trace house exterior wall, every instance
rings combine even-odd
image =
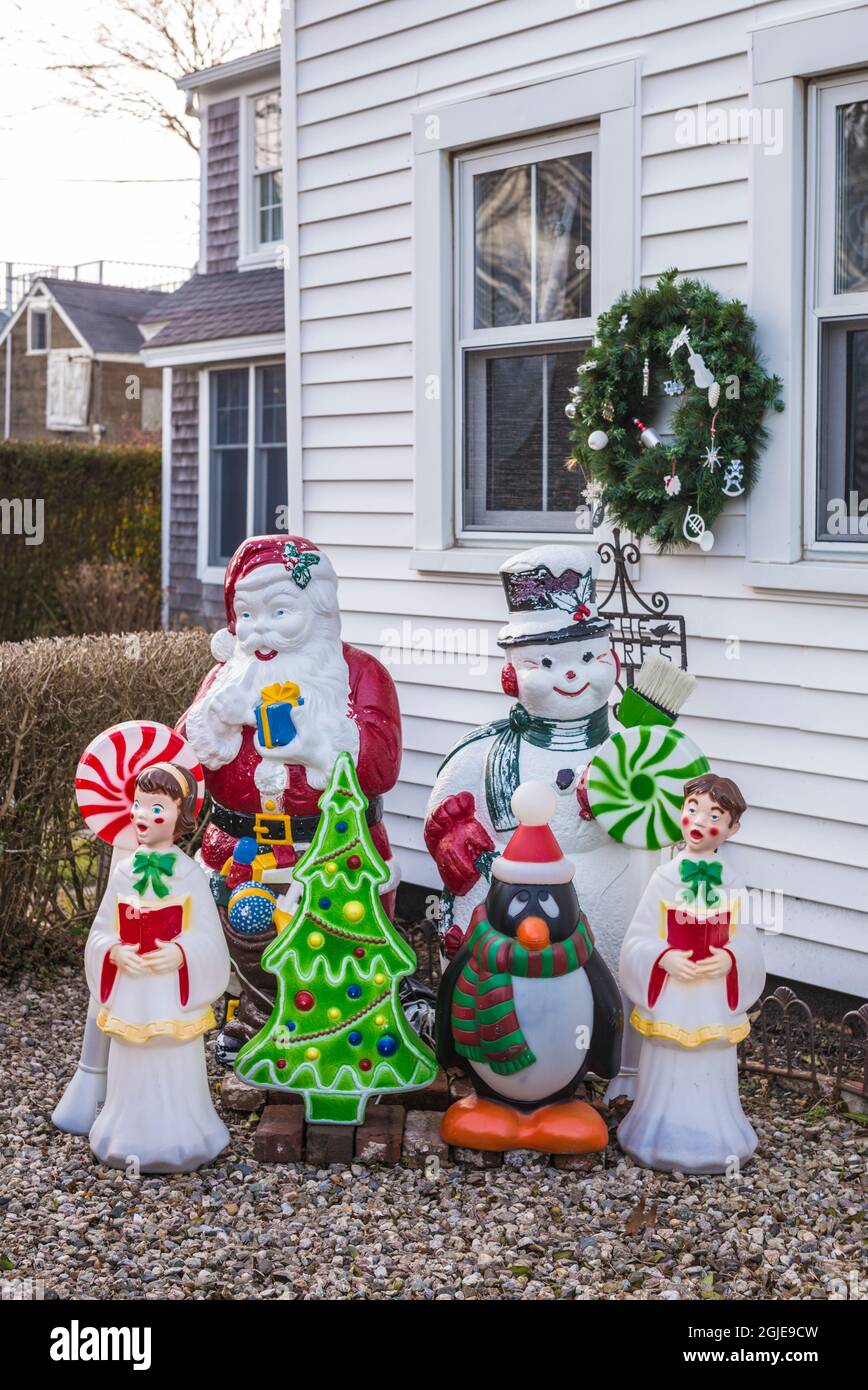
[[[234,270],[237,264],[239,241],[239,98],[232,98],[208,105],[206,112],[206,192],[207,203],[205,217],[206,273]]]
[[[148,389],[160,391],[162,387],[162,371],[134,362],[115,362],[97,360],[93,362],[88,420],[104,426],[103,440],[108,443],[119,443],[139,439],[159,442],[159,429],[146,431],[142,429],[142,392]],[[88,438],[87,431],[61,431],[46,429],[47,354],[27,354],[27,315],[26,310],[11,330],[12,349],[10,437],[24,440],[45,439]],[[49,344],[52,349],[81,349],[81,343],[54,309],[49,311]],[[5,401],[7,352],[5,342],[0,349],[0,402]],[[130,376],[137,377],[137,385],[130,388]]]
[[[414,567],[414,341],[412,116],[418,109],[614,61],[639,58],[640,170],[636,192],[641,282],[649,285],[669,265],[700,276],[724,294],[750,299],[751,242],[763,232],[750,221],[750,147],[743,143],[685,147],[677,142],[675,112],[703,101],[737,111],[749,102],[749,26],[800,13],[805,0],[598,0],[586,9],[555,0],[445,1],[434,11],[420,0],[361,7],[336,0],[298,0],[284,44],[296,76],[298,268],[290,277],[300,306],[301,476],[303,511],[291,525],[327,549],[340,577],[345,639],[376,653],[405,620],[413,631],[477,626],[493,652],[504,613],[501,589],[491,575],[428,574]],[[735,502],[719,522],[712,554],[642,555],[639,591],[665,590],[688,623],[691,668],[700,680],[683,723],[721,772],[738,779],[751,807],[729,858],[751,887],[786,890],[784,936],[766,938],[771,970],[859,993],[868,988],[868,823],[866,713],[868,638],[865,598],[760,590],[745,583],[746,507]],[[391,668],[399,686],[405,750],[401,781],[388,799],[389,829],[407,881],[434,886],[437,878],[421,838],[425,806],[441,757],[468,728],[505,713],[496,655],[481,672],[466,664],[419,665],[411,654]]]
[[[177,369],[172,371],[172,400],[171,411],[172,443],[170,485],[169,558],[169,618],[171,626],[185,626],[203,616],[203,587],[197,575],[198,489],[198,412],[199,390],[197,369]]]

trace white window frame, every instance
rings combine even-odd
[[[247,86],[239,95],[239,269],[249,269],[280,264],[286,243],[287,217],[286,182],[285,172],[287,163],[286,138],[286,121],[284,115],[284,94],[279,76],[275,72],[268,78]],[[284,236],[280,241],[260,243],[258,239],[258,201],[256,193],[256,173],[254,165],[255,117],[255,105],[257,98],[276,91],[281,97],[282,164],[279,169],[283,175],[282,186]]]
[[[460,533],[456,505],[460,490],[455,464],[456,429],[460,426],[460,396],[456,387],[455,312],[456,274],[453,225],[454,165],[470,151],[475,158],[505,145],[552,145],[594,125],[598,144],[592,207],[592,292],[595,311],[638,283],[639,248],[638,67],[631,59],[420,111],[413,118],[414,170],[414,255],[416,371],[415,394],[415,445],[416,481],[414,569],[425,571],[445,571],[468,576],[490,574],[497,558],[505,558],[521,543],[544,542],[547,532]],[[558,339],[557,324],[540,325],[548,341]],[[567,532],[551,532],[551,538],[563,540]]]
[[[29,303],[27,311],[27,355],[45,356],[51,349],[50,335],[50,303],[46,300],[39,300]],[[34,314],[42,315],[45,320],[45,346],[41,348],[34,347],[32,326]]]
[[[785,411],[767,416],[768,443],[762,457],[759,479],[747,501],[746,583],[760,589],[865,595],[868,590],[868,546],[807,544],[809,521],[813,538],[813,513],[809,509],[816,469],[816,326],[811,298],[817,241],[805,211],[815,167],[808,168],[808,153],[815,146],[810,123],[817,104],[808,83],[853,83],[868,54],[868,4],[858,3],[810,17],[757,26],[751,31],[752,106],[783,114],[782,152],[772,156],[757,142],[751,151],[752,237],[750,306],[758,327],[758,342],[771,370],[782,376]],[[836,297],[856,301],[858,295]]]
[[[466,403],[465,353],[474,349],[491,349],[564,344],[593,339],[597,311],[601,308],[597,296],[597,259],[593,252],[598,243],[599,222],[595,189],[599,175],[599,139],[597,129],[571,133],[558,132],[551,139],[512,142],[481,154],[478,150],[456,156],[454,163],[454,320],[457,327],[454,357],[454,459],[455,537],[459,544],[512,540],[516,536],[536,537],[537,543],[561,540],[574,533],[575,527],[546,530],[468,526],[464,514],[464,470],[466,439]],[[591,314],[584,319],[552,320],[503,328],[481,329],[474,328],[473,293],[475,254],[473,207],[473,178],[479,173],[560,158],[577,153],[590,153],[592,162],[591,187]]]
[[[804,552],[806,556],[835,558],[849,555],[868,559],[868,537],[860,542],[830,541],[816,536],[819,457],[821,338],[824,323],[863,317],[868,328],[868,292],[835,294],[834,279],[836,164],[835,107],[843,101],[868,101],[868,76],[854,82],[853,76],[840,76],[811,84],[807,93],[807,129],[808,179],[806,253],[805,377]]]
[[[199,376],[199,448],[198,471],[198,578],[205,584],[222,584],[225,574],[225,565],[213,565],[209,561],[211,474],[211,387],[210,383],[212,374],[222,371],[244,369],[248,371],[247,488],[245,530],[247,536],[254,535],[256,462],[256,372],[258,368],[276,365],[284,367],[284,358],[278,356],[258,358],[252,362],[227,361],[200,371]],[[287,431],[290,429],[287,410]]]

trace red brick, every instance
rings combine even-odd
[[[230,1071],[224,1074],[220,1086],[220,1094],[222,1105],[230,1111],[251,1112],[258,1110],[266,1104],[267,1092],[261,1088],[251,1086],[243,1081]]]
[[[329,1124],[308,1124],[306,1131],[306,1158],[308,1163],[316,1167],[325,1167],[335,1164],[351,1164],[354,1157],[354,1147],[355,1127],[351,1125]],[[287,1108],[287,1113],[293,1114],[300,1113],[293,1108]]]
[[[300,1162],[302,1158],[304,1127],[304,1116],[302,1108],[282,1105],[266,1105],[254,1138],[254,1157],[264,1163],[279,1163]]]
[[[355,1131],[355,1158],[364,1163],[380,1163],[394,1166],[400,1163],[404,1128],[405,1112],[402,1107],[369,1106],[368,1119]]]

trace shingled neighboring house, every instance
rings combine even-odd
[[[200,260],[197,274],[143,318],[146,364],[164,370],[164,390],[170,403],[164,435],[164,497],[168,498],[168,543],[164,548],[164,585],[168,591],[170,623],[219,619],[223,613],[222,580],[226,562],[244,536],[279,528],[287,496],[282,174],[279,49],[274,48],[185,77],[178,85],[196,99],[202,127]]]
[[[52,277],[36,278],[13,313],[0,328],[0,389],[4,437],[22,439],[86,437],[113,443],[145,438],[159,443],[162,414],[162,385],[160,372],[143,364],[141,353],[144,339],[137,321],[161,302],[164,292]]]

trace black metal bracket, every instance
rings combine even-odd
[[[621,543],[620,528],[613,528],[613,540],[602,542],[597,551],[602,564],[614,563],[614,571],[608,591],[598,603],[598,612],[613,624],[613,643],[620,659],[622,669],[618,687],[622,691],[634,685],[636,673],[650,653],[657,652],[687,670],[687,643],[685,619],[682,615],[670,613],[670,598],[660,590],[652,593],[647,600],[638,594],[629,575],[628,566],[639,562],[641,552],[634,542]],[[604,576],[598,585],[608,583],[610,576]]]

